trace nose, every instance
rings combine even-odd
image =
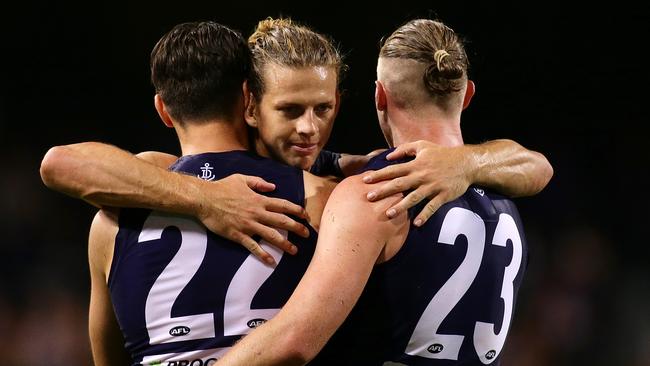
[[[296,126],[297,133],[301,135],[305,135],[310,136],[315,135],[318,130],[317,124],[316,122],[316,118],[312,112],[306,112],[302,117],[298,119]]]

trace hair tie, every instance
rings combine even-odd
[[[436,62],[438,70],[439,68],[440,70],[440,62],[447,56],[449,56],[449,54],[447,51],[443,50],[436,50],[434,54],[434,58]]]

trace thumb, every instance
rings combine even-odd
[[[417,142],[412,142],[410,143],[406,143],[399,146],[395,148],[395,150],[390,153],[386,156],[387,160],[395,160],[409,156],[416,156],[418,151]]]
[[[275,185],[272,183],[270,183],[259,177],[255,176],[251,176],[243,175],[244,178],[248,187],[256,191],[261,192],[269,192],[275,190]]]

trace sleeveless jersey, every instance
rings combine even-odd
[[[298,255],[289,255],[261,241],[263,248],[275,257],[277,265],[274,269],[260,261],[239,244],[225,240],[209,231],[197,220],[190,217],[140,209],[123,209],[120,214],[119,225],[108,284],[117,319],[125,339],[125,346],[131,355],[135,365],[203,366],[211,364],[241,337],[276,314],[288,299],[305,271],[313,255],[317,234],[305,221],[301,221],[311,229],[308,240],[289,233],[289,240],[299,247]],[[302,171],[244,151],[222,152],[181,157],[171,169],[207,180],[216,180],[235,173],[259,176],[277,186],[269,195],[304,206],[304,187]]]
[[[527,264],[528,251],[521,220],[515,205],[511,200],[482,188],[471,186],[464,195],[444,205],[420,228],[411,225],[406,241],[394,257],[374,268],[364,292],[350,315],[313,364],[366,365],[443,365],[498,365],[506,337],[512,323],[516,299]],[[372,159],[363,170],[376,170],[401,161],[388,161],[384,158],[392,149]],[[426,203],[422,203],[409,213],[413,219]]]

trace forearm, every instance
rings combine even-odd
[[[188,214],[197,213],[193,197],[197,197],[199,180],[192,177],[170,172],[137,158],[128,152],[111,145],[92,142],[52,147],[44,157],[40,170],[43,181],[48,187],[76,198],[81,198],[96,206],[139,207]]]
[[[289,300],[278,314],[238,342],[215,366],[237,366],[304,365],[313,359],[322,348],[352,308],[354,301],[341,301],[340,286],[333,287],[329,284],[328,277],[324,276],[322,270],[315,270],[311,264],[309,269]],[[329,261],[321,257],[316,264]],[[326,263],[331,271],[332,263]],[[360,293],[363,286],[359,286],[358,293]]]
[[[540,153],[529,150],[514,141],[505,139],[492,140],[479,145],[464,145],[471,150],[469,166],[472,171],[473,183],[495,189],[502,193],[513,197],[530,196],[540,192],[548,183],[553,174],[553,168],[545,157]]]
[[[296,339],[294,327],[284,325],[295,324],[295,321],[279,318],[282,315],[277,315],[274,319],[259,327],[252,333],[246,336],[240,341],[217,362],[214,366],[260,366],[281,365],[285,366],[302,365],[306,364],[312,358],[300,352],[302,348],[299,344],[301,340]]]
[[[245,337],[232,348],[215,366],[238,366],[303,365],[309,362],[315,357],[342,322],[351,309],[362,290],[363,286],[358,287],[355,293],[348,302],[348,294],[340,294],[339,287],[329,287],[332,294],[314,294],[314,289],[320,289],[326,287],[319,283],[314,286],[314,281],[308,280],[310,287],[305,286],[299,287],[280,313]]]

